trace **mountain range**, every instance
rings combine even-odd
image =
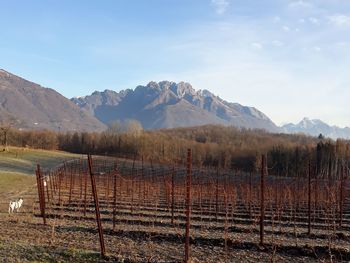
[[[93,116],[81,109],[71,101],[52,89],[46,88],[17,76],[6,71],[0,69],[0,122],[11,125],[18,128],[27,129],[47,129],[59,131],[72,131],[76,130],[99,131],[106,129],[106,125],[102,123]]]
[[[303,120],[296,124],[290,123],[283,126],[282,127],[283,132],[288,133],[302,133],[307,134],[313,136],[318,136],[321,134],[325,137],[335,139],[339,138],[350,139],[350,129],[349,127],[341,128],[337,126],[331,126],[321,120],[315,119],[304,118]]]
[[[214,124],[253,129],[262,129],[270,132],[281,133],[302,133],[314,136],[321,134],[325,137],[350,139],[350,128],[340,128],[336,126],[331,126],[319,120],[311,120],[307,118],[296,124],[290,123],[280,127],[273,123],[264,113],[253,107],[244,106],[237,103],[231,103],[224,100],[207,90],[195,90],[189,83],[183,82],[177,83],[168,81],[156,82],[152,81],[145,86],[138,86],[134,89],[129,89],[116,92],[111,90],[97,91],[87,96],[69,99],[63,96],[53,89],[46,88],[8,72],[0,69],[0,125],[8,123],[15,127],[22,129],[47,129],[59,131],[101,131],[106,129],[109,124],[115,121],[136,120],[140,122],[145,129],[153,129],[198,126],[208,124]]]
[[[216,96],[207,90],[201,90],[197,91],[188,83],[183,82],[177,83],[166,81],[160,82],[151,82],[144,86],[139,86],[132,90],[130,89],[119,92],[108,90],[101,92],[95,92],[89,96],[77,98],[73,98],[72,101],[81,108],[93,115],[105,124],[118,120],[134,119],[139,121],[145,129],[152,129],[197,126],[207,124],[211,124],[230,125],[238,127],[261,129],[267,130],[273,132],[279,131],[279,129],[267,116],[258,110],[252,107],[243,106],[237,103],[230,103]]]

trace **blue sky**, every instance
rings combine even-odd
[[[113,89],[117,91],[154,81],[168,80],[189,82],[197,89],[208,89],[226,100],[257,107],[278,124],[298,121],[305,117],[318,118],[340,126],[350,126],[350,0],[156,0],[112,0],[108,1],[56,0],[35,1],[31,0],[0,0],[0,67],[47,87],[53,88],[68,97],[88,95],[95,90]]]

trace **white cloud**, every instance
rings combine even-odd
[[[227,10],[229,6],[230,5],[229,0],[211,0],[211,2],[215,9],[216,13],[220,15],[225,13]]]
[[[170,79],[175,81],[186,80],[193,84],[198,89],[208,89],[227,100],[257,107],[270,117],[275,122],[299,120],[305,115],[314,116],[319,116],[326,120],[344,115],[346,102],[340,100],[347,97],[348,91],[341,96],[333,97],[334,104],[329,102],[330,94],[328,90],[338,85],[335,81],[348,81],[348,73],[346,67],[339,65],[339,68],[331,69],[326,65],[320,63],[325,57],[328,44],[324,43],[322,38],[315,38],[305,30],[300,30],[301,38],[297,38],[292,34],[283,34],[279,25],[276,33],[264,29],[252,31],[249,24],[240,24],[234,23],[230,25],[226,24],[227,31],[223,32],[219,31],[216,26],[210,27],[205,26],[202,30],[196,30],[196,40],[203,40],[201,46],[195,45],[189,51],[190,55],[196,54],[202,58],[195,67],[177,72],[172,69],[170,75],[161,75],[151,79]],[[337,80],[332,79],[332,75],[341,69]],[[349,125],[348,119],[342,117],[339,121]],[[329,108],[318,108],[319,104],[329,105]],[[296,29],[290,24],[290,33]],[[299,50],[305,44],[305,53]],[[344,111],[337,115],[337,109]],[[310,96],[314,98],[310,103]],[[237,35],[241,36],[238,40]]]
[[[314,6],[310,3],[306,1],[300,0],[298,1],[293,1],[288,4],[288,7],[291,8],[309,8]]]
[[[281,41],[277,40],[273,40],[271,43],[272,45],[276,47],[280,47],[284,46],[284,43]]]
[[[329,16],[329,18],[328,18],[331,24],[333,24],[337,26],[350,26],[350,16],[340,14],[336,14],[338,15]]]
[[[318,19],[314,17],[309,17],[308,19],[310,23],[314,24],[315,25],[319,25],[320,23],[319,19]]]
[[[349,47],[350,45],[350,43],[345,41],[340,41],[336,43],[335,46],[338,47],[342,48],[345,47]]]
[[[320,52],[323,50],[318,46],[314,46],[313,49],[315,52]]]
[[[290,31],[290,27],[286,26],[283,26],[282,28],[284,31],[289,32]]]
[[[261,43],[255,42],[251,44],[252,47],[256,49],[260,49],[259,50],[263,49],[263,45]]]
[[[276,23],[280,22],[281,20],[282,19],[278,16],[276,16],[273,18],[273,22]]]

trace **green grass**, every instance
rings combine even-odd
[[[0,192],[11,192],[17,189],[23,189],[36,183],[35,174],[36,165],[40,164],[43,170],[47,170],[51,169],[65,161],[80,157],[80,155],[57,151],[49,151],[12,147],[11,146],[7,152],[0,152]]]
[[[0,172],[0,188],[3,193],[6,193],[11,192],[17,189],[24,189],[29,187],[36,183],[36,180],[34,176],[29,176],[31,175],[17,173],[9,172]]]
[[[40,164],[43,169],[47,170],[51,169],[65,161],[68,160],[81,157],[78,155],[65,152],[28,149],[24,148],[10,147],[8,152],[0,152],[0,173],[5,172],[10,172],[31,175],[35,174],[36,165]]]

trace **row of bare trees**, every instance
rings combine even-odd
[[[297,177],[306,175],[308,159],[316,163],[316,174],[323,178],[334,171],[339,170],[339,159],[349,160],[349,141],[340,140],[334,141],[315,138],[302,135],[271,134],[260,130],[241,130],[231,127],[209,126],[152,131],[145,131],[136,123],[129,122],[124,128],[118,124],[113,125],[106,131],[99,133],[77,132],[57,133],[50,131],[21,131],[5,125],[0,126],[0,138],[5,150],[8,145],[46,149],[56,149],[83,154],[89,153],[93,154],[115,156],[142,157],[146,160],[151,160],[155,162],[172,163],[186,158],[186,151],[188,147],[193,148],[193,163],[198,166],[213,166],[249,172],[257,171],[259,166],[259,156],[266,152],[268,157],[267,161],[270,174],[289,177]]]

